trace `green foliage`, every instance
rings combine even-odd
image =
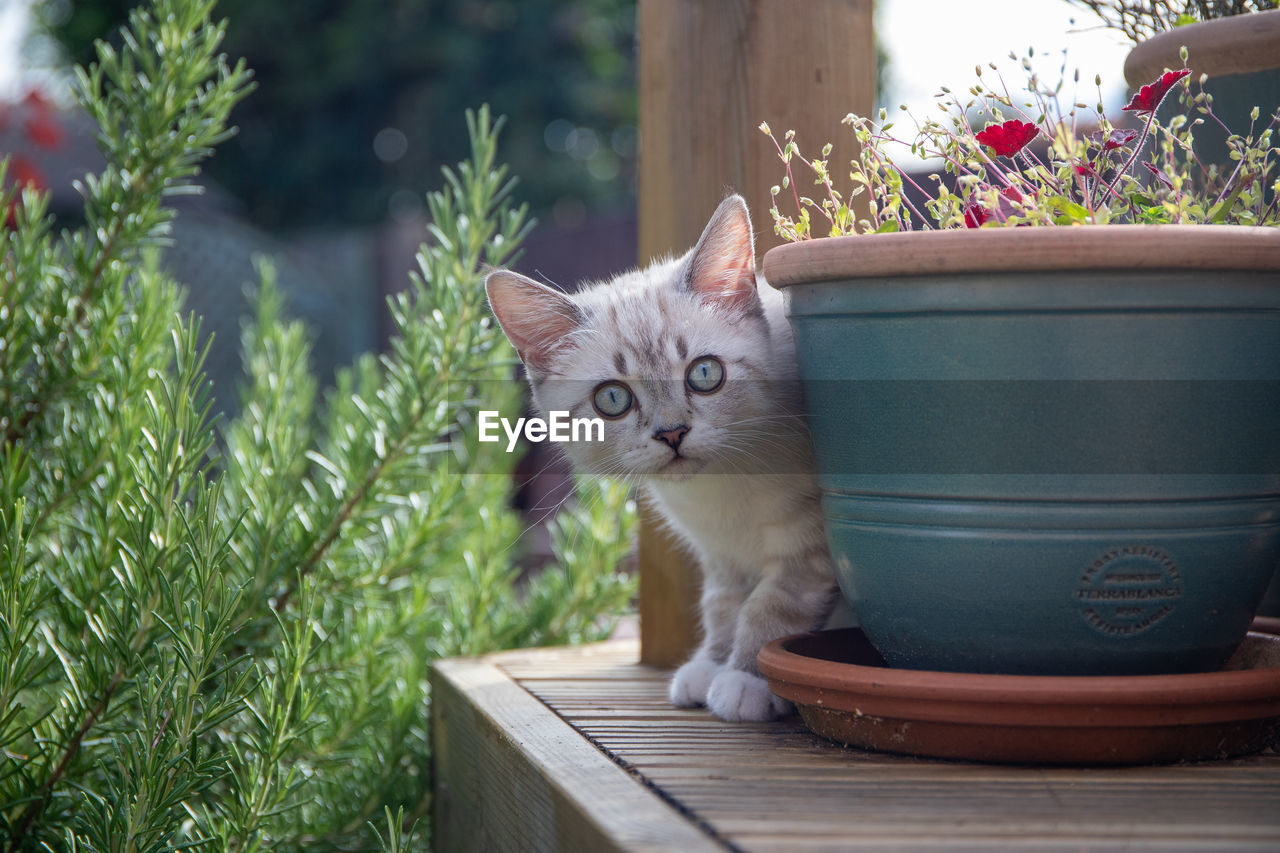
[[[1014,98],[1001,79],[993,89],[983,85],[980,66],[967,103],[944,88],[938,95],[944,116],[917,123],[914,138],[899,138],[883,109],[877,121],[851,114],[846,117],[859,145],[859,157],[850,164],[851,190],[838,190],[827,161],[830,145],[813,160],[802,156],[791,130],[780,143],[765,123],[759,129],[773,140],[786,172],[779,186],[772,187],[774,231],[792,242],[822,236],[897,232],[918,229],[1033,225],[1138,224],[1198,224],[1280,225],[1280,145],[1280,110],[1259,127],[1259,110],[1255,108],[1245,135],[1233,134],[1213,112],[1212,98],[1182,82],[1191,71],[1168,72],[1135,95],[1125,109],[1137,115],[1140,129],[1117,129],[1103,113],[1100,93],[1095,107],[1073,101],[1063,113],[1061,84],[1049,88],[1030,72],[1025,92]],[[1207,122],[1225,130],[1229,163],[1202,162],[1194,147],[1196,129]],[[895,152],[908,150],[915,156],[940,160],[943,174],[930,175],[934,188],[919,187],[895,162]],[[792,169],[798,163],[811,175],[818,199],[801,195]],[[1162,100],[1175,93],[1183,108],[1162,121],[1156,117]],[[790,195],[796,213],[782,213],[778,200]],[[975,132],[974,120],[987,124]],[[1097,128],[1086,135],[1080,126]]]
[[[308,366],[312,343],[299,323],[288,321],[268,263],[262,266],[256,316],[245,324],[241,415],[218,429],[213,425],[197,319],[181,316],[181,291],[160,267],[154,250],[172,216],[162,197],[185,191],[202,158],[225,135],[228,112],[248,90],[248,73],[220,57],[222,26],[210,22],[210,0],[158,0],[132,15],[119,49],[101,44],[97,63],[79,76],[82,101],[100,123],[107,170],[84,181],[86,226],[54,236],[42,194],[26,191],[0,249],[0,799],[0,851],[303,850],[408,849],[426,843],[429,801],[426,667],[433,657],[534,643],[597,640],[629,603],[633,584],[614,570],[628,545],[634,508],[617,486],[588,486],[555,531],[558,564],[520,588],[514,563],[520,524],[508,508],[510,457],[471,438],[475,410],[510,405],[513,353],[485,311],[479,269],[510,260],[527,228],[524,211],[509,202],[513,182],[496,162],[498,126],[485,110],[468,115],[472,154],[427,201],[434,223],[410,289],[390,305],[397,334],[388,353],[353,364],[324,401]]]
[[[442,166],[466,157],[465,141],[450,130],[465,108],[485,100],[511,118],[502,155],[525,178],[523,193],[538,210],[566,196],[591,204],[609,203],[630,192],[628,177],[634,170],[634,152],[625,146],[618,155],[608,143],[616,129],[635,127],[634,3],[629,0],[592,0],[570,3],[559,0],[356,0],[302,5],[258,0],[221,0],[220,11],[229,17],[226,50],[253,66],[262,91],[237,107],[233,119],[242,132],[223,146],[208,166],[210,175],[244,204],[251,220],[270,229],[383,221],[393,192],[427,186]],[[124,19],[130,0],[47,0],[36,5],[36,14],[76,62],[92,61],[94,41]],[[554,118],[594,130],[604,142],[588,161],[550,154],[543,131]],[[374,138],[385,127],[404,133],[404,154],[387,162],[374,155]]]

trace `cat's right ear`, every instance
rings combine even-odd
[[[513,272],[498,269],[487,276],[485,286],[490,306],[501,327],[531,373],[544,373],[550,368],[553,354],[568,345],[571,333],[580,328],[582,319],[579,309],[565,294]]]
[[[698,242],[691,251],[687,271],[688,287],[706,303],[720,307],[741,310],[756,310],[759,306],[755,277],[753,234],[747,204],[741,196],[732,195],[723,200],[712,216]]]

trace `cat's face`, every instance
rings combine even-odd
[[[569,412],[571,418],[601,418],[605,425],[604,442],[573,442],[561,445],[579,471],[610,476],[683,479],[701,472],[733,473],[748,468],[772,413],[767,387],[772,365],[769,328],[756,290],[750,222],[742,199],[733,196],[721,204],[696,247],[682,258],[657,264],[567,296],[511,272],[491,273],[486,284],[493,311],[527,366],[536,402],[544,415],[553,411]]]

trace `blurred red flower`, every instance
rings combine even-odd
[[[21,203],[21,189],[28,187],[36,189],[44,189],[48,186],[43,175],[35,164],[27,158],[20,155],[14,155],[10,160],[5,183],[16,188],[14,196],[4,210],[3,223],[4,227],[13,227],[16,222],[16,209]]]
[[[28,92],[23,101],[26,111],[24,129],[29,139],[39,147],[55,148],[61,145],[63,137],[63,131],[55,116],[55,109],[50,101],[38,90],[33,89]]]
[[[1103,151],[1111,151],[1129,144],[1137,135],[1137,131],[1132,129],[1114,129],[1109,132],[1099,131],[1092,133],[1089,138],[1093,144],[1101,146]]]
[[[0,131],[7,132],[14,121],[21,122],[19,137],[25,136],[30,143],[39,148],[57,148],[63,143],[64,131],[56,116],[56,108],[38,89],[30,89],[20,103],[0,104]],[[47,189],[48,184],[37,163],[25,155],[16,154],[11,157],[5,183],[15,188],[14,196],[2,212],[0,223],[5,227],[13,227],[16,220],[16,209],[21,203],[21,188]]]

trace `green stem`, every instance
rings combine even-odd
[[[65,774],[71,762],[78,753],[84,738],[105,712],[111,700],[125,677],[124,670],[117,668],[102,695],[79,726],[65,750],[57,766],[41,786],[34,800],[30,803],[17,823],[17,829],[9,847],[10,853],[17,853],[20,845],[36,819],[47,803],[55,786]]]

